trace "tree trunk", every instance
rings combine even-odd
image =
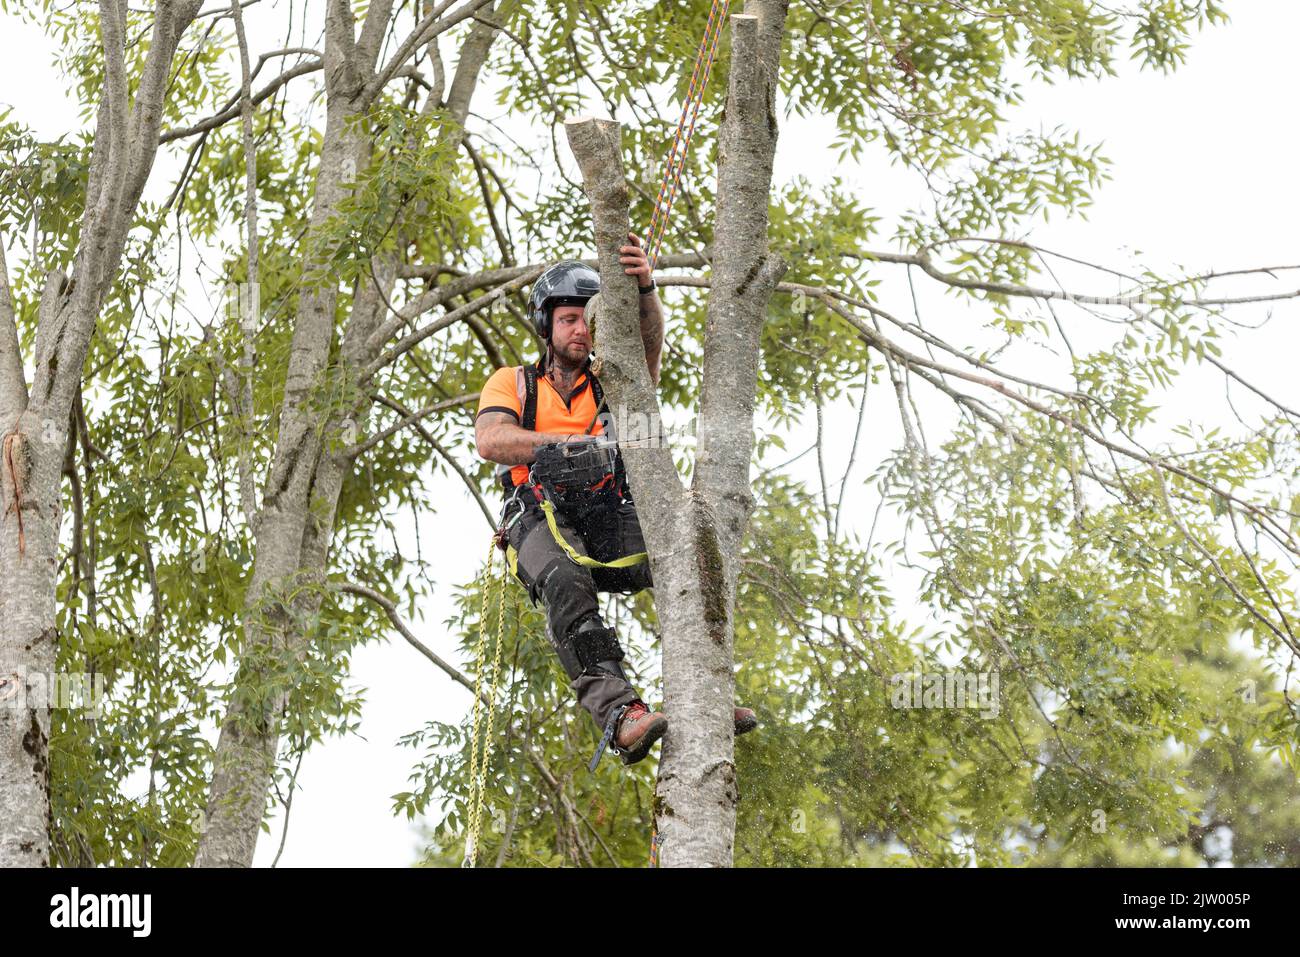
[[[279,657],[284,667],[303,662],[308,648],[305,624],[319,611],[338,499],[352,464],[338,439],[341,431],[362,431],[369,410],[366,406],[350,429],[347,419],[311,402],[310,391],[325,375],[336,326],[337,285],[330,284],[305,294],[300,300],[274,462],[256,524],[256,558],[246,600],[245,647],[216,751],[207,812],[195,866],[247,867],[252,864],[276,761],[287,693],[256,694],[274,678],[266,656]],[[349,99],[360,92],[360,86],[343,87],[329,78],[372,74],[377,47],[365,44],[372,25],[368,15],[360,49],[349,52],[350,20],[331,14],[326,51],[327,94],[331,119],[324,138],[313,206],[313,227],[333,215],[346,184],[368,159],[371,144],[348,136],[358,109]],[[396,272],[394,263],[376,261],[374,271],[384,287],[363,286],[348,317],[339,361],[349,382],[386,344],[369,342],[391,298]],[[463,126],[482,66],[498,30],[478,20],[466,36],[447,102],[458,132]],[[494,9],[489,3],[482,13],[489,20]],[[370,15],[388,15],[379,6]],[[296,590],[298,596],[289,602],[284,597]]]
[[[684,489],[667,448],[626,447],[624,451],[651,560],[664,658],[665,709],[671,723],[664,744],[654,808],[665,866],[731,866],[738,792],[734,766],[732,625],[739,550],[752,506],[749,478],[760,335],[768,301],[786,266],[767,251],[767,208],[777,131],[774,101],[786,2],[750,2],[746,7],[758,15],[733,16],[730,88],[723,127],[714,248],[715,267],[708,308],[699,436],[692,486]],[[619,126],[611,121],[584,119],[566,124],[570,144],[581,168],[594,219],[597,251],[604,280],[597,304],[601,373],[620,421],[658,421],[658,404],[645,362],[633,280],[622,272],[617,251],[628,231],[628,197],[619,147]]]
[[[296,318],[275,456],[255,524],[256,558],[245,601],[245,640],[231,698],[216,749],[208,807],[196,860],[196,866],[251,866],[278,751],[280,721],[287,696],[278,679],[289,668],[290,638],[301,629],[294,627],[292,602],[286,597],[294,588],[306,585],[299,576],[304,538],[310,518],[316,473],[324,445],[319,412],[313,408],[312,391],[322,380],[334,335],[337,287],[332,283],[302,292]],[[312,227],[319,227],[335,210],[347,183],[362,166],[361,145],[347,131],[353,115],[341,96],[332,98],[316,183]]]
[[[0,471],[0,633],[0,850],[0,866],[48,865],[50,857],[49,736],[51,699],[58,649],[54,607],[61,512],[61,486],[70,416],[99,312],[113,283],[135,211],[157,154],[163,100],[179,38],[198,12],[199,0],[159,2],[133,104],[127,74],[125,4],[101,2],[100,29],[105,59],[105,73],[94,138],[80,242],[70,280],[57,270],[50,273],[38,308],[34,374],[30,394],[26,386],[5,262],[0,258],[0,429],[5,429]]]

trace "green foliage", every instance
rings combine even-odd
[[[443,110],[425,114],[393,104],[384,104],[340,134],[344,139],[372,144],[372,160],[352,178],[345,175],[345,186],[351,193],[338,203],[336,211],[308,240],[312,263],[302,280],[313,287],[332,276],[348,286],[368,276],[373,258],[393,251],[399,225],[416,235],[447,223],[455,212],[464,210],[465,183],[456,183],[456,139],[443,135],[452,124]]]
[[[842,509],[776,469],[755,479],[756,510],[740,562],[736,618],[737,698],[760,712],[762,729],[738,742],[737,863],[766,866],[1230,863],[1295,866],[1297,708],[1281,692],[1287,678],[1271,601],[1295,620],[1294,583],[1279,564],[1230,544],[1236,529],[1222,492],[1274,483],[1298,530],[1294,426],[1281,416],[1241,439],[1185,424],[1176,431],[1195,447],[1194,481],[1127,458],[1101,481],[1082,473],[1086,445],[1070,421],[1131,436],[1154,424],[1181,373],[1224,353],[1223,315],[1188,309],[1203,281],[1139,274],[1146,320],[1070,358],[1077,397],[1026,391],[1053,414],[1010,413],[998,429],[967,414],[934,453],[912,439],[876,469],[871,484],[909,525],[895,542],[827,532],[866,498],[851,484]],[[278,696],[288,700],[276,773],[281,799],[297,757],[327,736],[355,732],[364,697],[347,683],[351,651],[392,631],[381,611],[318,580],[296,582],[251,606],[246,593],[257,544],[240,494],[240,460],[262,477],[274,451],[300,292],[324,285],[336,292],[334,346],[378,259],[439,268],[402,288],[403,302],[466,271],[591,253],[589,208],[569,169],[560,122],[599,99],[622,120],[636,229],[648,227],[664,158],[708,11],[708,4],[521,0],[497,5],[509,31],[493,45],[483,85],[536,136],[520,143],[484,120],[470,137],[485,172],[470,163],[445,111],[386,94],[347,131],[358,156],[334,215],[313,222],[313,187],[324,136],[317,116],[274,97],[254,114],[260,242],[252,409],[242,414],[230,385],[244,358],[238,287],[250,279],[243,234],[244,136],[235,122],[165,147],[184,170],[169,201],[143,203],[90,350],[71,448],[67,507],[76,524],[59,579],[60,669],[103,675],[109,695],[98,716],[56,711],[50,757],[57,862],[183,866],[193,859],[211,765],[210,731],[235,699],[255,722]],[[1106,5],[1076,0],[926,4],[874,2],[792,4],[778,101],[786,115],[831,117],[840,158],[885,157],[924,181],[926,201],[889,222],[849,178],[781,183],[770,201],[771,247],[790,263],[787,282],[835,289],[873,306],[892,274],[867,251],[882,238],[931,256],[963,281],[1029,283],[1042,264],[1023,244],[969,241],[970,236],[1017,237],[1052,216],[1082,216],[1106,177],[1107,159],[1077,132],[1009,129],[1024,74],[1050,79],[1108,75],[1125,55],[1159,71],[1179,66],[1196,29],[1225,19],[1220,4],[1153,0]],[[544,639],[539,613],[513,584],[505,595],[504,678],[488,755],[482,864],[641,866],[650,849],[653,765],[584,767],[598,739]],[[397,432],[356,460],[334,511],[329,578],[373,584],[412,621],[433,591],[425,558],[398,545],[406,513],[437,513],[418,476],[454,474],[445,452],[491,497],[493,467],[474,458],[471,412],[459,407]],[[477,390],[498,361],[518,365],[537,351],[523,312],[526,290],[427,341],[371,383],[388,403],[372,407],[333,363],[310,388],[330,450],[351,445],[406,413]],[[48,271],[74,265],[92,143],[84,130],[45,143],[0,113],[0,227],[27,245],[9,264],[24,348],[32,349],[37,305]],[[758,412],[780,430],[886,376],[886,367],[817,297],[800,293],[774,299],[763,333]],[[468,715],[459,723],[428,722],[405,737],[415,768],[393,811],[429,824],[425,865],[458,864],[471,792]],[[666,254],[709,248],[730,40],[724,35],[664,245]],[[214,19],[188,34],[170,84],[163,126],[179,130],[226,107],[236,87],[230,31]],[[666,287],[669,330],[660,396],[673,414],[690,415],[699,397],[706,291]],[[93,9],[28,5],[60,44],[58,66],[90,124],[104,76]],[[897,707],[897,676],[958,671],[999,676],[998,710]],[[994,291],[964,290],[1008,343],[1044,346],[1056,327],[1046,309]],[[658,655],[651,595],[607,600],[636,665]],[[447,627],[461,637],[459,661],[476,661],[484,580],[464,586]],[[274,636],[305,636],[303,656],[274,641],[256,656],[243,631],[252,621]],[[148,16],[129,13],[128,73],[138,83]],[[783,445],[773,433],[756,437],[760,458]],[[640,683],[656,699],[657,673],[647,668]]]
[[[458,615],[446,624],[462,635],[461,656],[481,668],[484,692],[490,686],[498,601],[505,601],[502,655],[501,694],[488,744],[479,861],[484,866],[500,858],[511,866],[618,866],[645,858],[649,850],[653,780],[648,764],[626,768],[609,758],[592,775],[584,767],[598,744],[598,732],[586,714],[572,707],[567,680],[544,636],[541,610],[531,606],[512,580],[505,595],[482,576],[458,593]],[[473,707],[459,726],[435,721],[403,737],[402,744],[419,750],[420,757],[411,776],[412,790],[393,795],[395,812],[411,818],[434,811],[437,815],[424,863],[458,863],[463,853],[473,787],[469,758],[473,726]],[[490,639],[487,650],[479,657],[484,586],[488,588],[487,617]],[[643,624],[649,603],[624,601],[626,617]],[[634,658],[647,661],[652,650],[637,646]]]

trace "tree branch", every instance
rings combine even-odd
[[[342,454],[348,458],[355,458],[379,444],[402,429],[439,412],[474,403],[479,397],[477,393],[468,393],[442,401],[413,412],[397,401],[381,394],[376,393],[374,399],[400,413],[404,418],[345,450]]]
[[[368,73],[373,73],[384,36],[391,24],[394,0],[373,0],[366,14],[360,37],[357,43],[357,51],[360,67]]]
[[[393,625],[408,643],[452,679],[466,688],[473,694],[475,690],[475,684],[452,665],[447,662],[422,643],[409,629],[398,612],[394,602],[375,590],[363,585],[337,582],[329,584],[331,590],[360,596],[378,605],[385,613]],[[482,697],[485,703],[489,703],[485,692]]]
[[[748,478],[753,446],[753,418],[760,354],[760,338],[770,296],[787,267],[783,259],[768,252],[768,209],[777,134],[775,98],[786,3],[755,4],[760,16],[732,15],[732,54],[728,94],[721,132],[712,291],[708,300],[700,406],[700,430],[692,484],[716,511],[728,543],[739,545],[753,505]]]
[[[28,395],[18,334],[15,308],[12,295],[3,241],[0,237],[0,429],[7,429],[13,426],[13,420],[26,407]]]
[[[602,276],[601,291],[588,305],[588,322],[596,324],[601,366],[596,370],[609,394],[611,406],[618,405],[621,414],[643,416],[646,422],[661,421],[659,403],[650,373],[640,327],[640,305],[636,279],[624,273],[619,250],[626,243],[630,225],[628,215],[629,195],[622,161],[620,125],[610,119],[578,118],[564,123],[569,145],[582,173],[585,193],[591,207],[598,270]],[[639,494],[661,496],[666,509],[651,508],[649,512],[666,514],[679,500],[684,488],[668,447],[638,447],[625,450],[628,471]],[[662,541],[669,537],[665,528]]]
[[[943,271],[934,264],[930,251],[934,246],[927,246],[914,253],[894,253],[882,251],[846,251],[841,255],[852,258],[916,266],[932,278],[953,287],[1005,296],[1064,301],[1078,304],[1134,306],[1149,302],[1149,292],[1105,296],[1070,292],[966,277]],[[1179,299],[1183,305],[1204,307],[1278,301],[1300,297],[1300,289],[1281,293],[1240,297]],[[1177,281],[1174,286],[1204,281],[1219,277],[1272,272],[1300,267],[1271,267],[1206,274]],[[1024,241],[1000,238],[969,237],[951,239],[946,242],[980,242],[1017,247],[1039,253],[1048,252]]]
[[[359,383],[363,385],[377,372],[426,339],[447,327],[482,310],[511,292],[534,280],[541,273],[541,268],[533,268],[477,298],[404,337],[361,370]],[[401,310],[401,314],[409,320],[419,313],[409,305]],[[385,329],[393,327],[391,322],[372,337],[372,341],[378,338],[380,345],[385,340],[379,336]]]
[[[473,496],[490,528],[495,532],[497,525],[497,521],[474,480],[447,449],[419,422],[424,416],[424,410],[418,413],[412,413],[403,404],[385,396],[379,395],[377,400],[405,417],[403,421],[394,426],[394,430],[411,425],[424,441],[432,447],[437,454],[441,456],[459,477]],[[447,403],[440,403],[446,406],[471,403],[477,400],[478,395],[468,395]]]
[[[456,69],[450,87],[447,92],[446,107],[458,126],[464,128],[468,116],[470,103],[477,86],[481,71],[501,26],[495,19],[496,8],[492,0],[476,9],[483,9],[483,15],[471,10],[475,22],[461,47]]]
[[[957,368],[943,365],[903,349],[860,320],[829,295],[822,295],[821,300],[859,332],[869,343],[886,355],[914,368],[919,366],[946,375],[972,382],[993,390],[1034,411],[1057,421],[1103,448],[1134,461],[1175,474],[1221,497],[1225,502],[1234,503],[1263,526],[1272,530],[1274,540],[1285,549],[1300,556],[1300,545],[1285,526],[1279,524],[1269,511],[1167,459],[1116,443],[1083,423],[1076,417],[1045,405],[1008,387],[1004,382],[973,374]]]
[[[418,47],[473,15],[477,10],[489,4],[493,0],[471,0],[459,10],[443,18],[445,11],[454,4],[457,0],[442,0],[410,33],[390,60],[366,85],[360,96],[360,101],[363,106],[370,103]]]
[[[243,148],[245,159],[245,236],[247,251],[246,295],[241,289],[237,294],[243,361],[240,371],[239,414],[241,422],[238,467],[241,502],[245,513],[254,523],[259,510],[252,459],[253,427],[255,408],[253,380],[256,366],[256,338],[260,322],[259,253],[256,150],[253,129],[253,105],[251,99],[251,76],[249,52],[239,0],[231,0],[241,67],[241,84],[240,101]]]
[[[159,145],[217,128],[240,115],[240,97],[235,96],[228,106],[216,114],[189,127],[164,132],[159,137]],[[278,76],[251,97],[251,102],[255,107],[275,94],[280,88],[296,77],[323,70],[324,62],[319,54],[315,54],[319,59],[298,64]],[[289,52],[307,52],[301,49]]]

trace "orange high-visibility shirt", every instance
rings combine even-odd
[[[597,407],[590,385],[590,376],[585,372],[576,385],[575,390],[568,403],[560,396],[549,378],[539,374],[537,384],[537,404],[535,430],[539,432],[570,434],[583,433],[596,415]],[[490,376],[481,392],[476,418],[487,412],[502,412],[512,414],[520,424],[526,390],[523,367],[501,367]],[[511,467],[501,466],[498,470],[499,475],[509,470],[512,482],[516,485],[527,483],[529,465],[523,464]],[[589,434],[596,435],[603,434],[603,424],[598,419]]]

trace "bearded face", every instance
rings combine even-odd
[[[590,333],[586,323],[583,306],[562,305],[553,307],[551,343],[554,354],[573,364],[581,363],[590,355],[592,345]]]

